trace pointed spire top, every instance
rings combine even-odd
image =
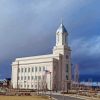
[[[59,27],[56,32],[57,33],[67,33],[67,31],[64,25],[63,24],[63,20],[61,18],[61,23]]]

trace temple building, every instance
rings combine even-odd
[[[20,58],[16,58],[14,62],[12,64],[12,80],[11,80],[13,88],[28,89],[42,89],[47,88],[49,90],[62,90],[63,88],[66,89],[70,86],[71,80],[71,50],[69,46],[68,45],[68,32],[62,22],[61,24],[57,30],[56,33],[56,43],[52,51],[54,52],[51,54],[43,55],[27,57]]]

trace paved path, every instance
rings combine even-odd
[[[85,100],[83,99],[75,98],[67,96],[59,95],[52,95],[52,97],[56,98],[58,100]]]
[[[64,95],[59,92],[52,92],[51,96],[57,99],[58,100],[100,100],[99,98],[90,97],[78,95],[74,94],[72,95],[68,94]],[[50,96],[50,92],[46,92],[46,95]]]
[[[83,99],[72,97],[64,95],[59,92],[55,93],[57,92],[54,93],[54,91],[51,95],[51,96],[57,100],[86,100],[84,99]],[[50,92],[45,93],[50,96],[50,93]]]

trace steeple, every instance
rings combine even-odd
[[[63,24],[62,22],[56,32],[57,33],[67,33],[68,34],[66,29],[64,25]]]
[[[68,33],[65,27],[61,21],[61,23],[59,27],[56,32],[56,46],[66,45],[66,47],[68,43],[66,42],[68,42],[67,39]]]

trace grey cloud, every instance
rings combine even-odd
[[[99,53],[98,48],[99,50],[99,39],[97,39],[98,30],[96,34],[94,34],[93,29],[91,30],[90,30],[86,28],[88,25],[92,26],[89,24],[87,25],[88,21],[94,24],[95,20],[98,21],[99,17],[94,18],[93,16],[97,16],[99,11],[96,10],[98,9],[93,10],[93,15],[92,12],[88,14],[85,8],[94,5],[95,0],[80,0],[77,2],[74,0],[0,0],[0,62],[8,63],[8,61],[13,62],[16,57],[29,56],[41,54],[44,54],[52,52],[52,48],[55,44],[55,33],[60,23],[61,18],[63,18],[64,25],[65,25],[69,33],[69,39],[71,43],[70,44],[72,48],[72,56],[74,60],[75,63],[78,63],[78,57],[76,56],[77,52],[80,56],[81,60],[80,62],[85,59],[85,56],[86,52],[89,52],[88,56],[92,55],[91,56],[91,57],[99,54]],[[10,70],[7,66],[11,67],[11,65],[7,65],[2,64],[2,69],[6,67]],[[87,40],[87,36],[91,34],[91,39]],[[93,45],[95,45],[95,50],[92,46],[92,39],[94,40]],[[93,37],[96,35],[96,42]],[[92,14],[92,17],[89,21],[89,18]],[[90,7],[88,11],[91,11]],[[80,45],[83,43],[85,45]],[[93,26],[92,27],[96,26],[96,24]],[[86,32],[89,30],[89,33]],[[79,37],[83,36],[83,38]],[[86,31],[83,30],[88,30]],[[91,48],[92,50],[89,49]],[[8,60],[5,59],[10,59]]]
[[[71,46],[74,51],[73,52],[74,57],[75,56],[79,54],[83,55],[82,56],[86,55],[84,56],[91,56],[89,57],[94,56],[100,56],[100,49],[99,51],[100,47],[100,43],[99,45],[100,41],[100,36],[95,36],[95,37],[88,39],[90,38],[87,39],[83,38],[79,38],[72,41],[71,44],[72,42]]]

